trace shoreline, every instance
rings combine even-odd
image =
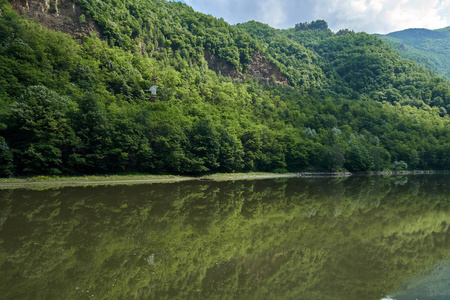
[[[267,179],[286,178],[305,178],[336,177],[365,176],[390,176],[413,175],[450,174],[450,171],[418,170],[413,171],[388,171],[366,172],[309,172],[287,173],[282,174],[274,173],[224,173],[214,174],[196,177],[192,176],[158,175],[115,175],[75,177],[52,177],[44,176],[25,178],[8,178],[0,179],[0,189],[13,189],[22,188],[26,189],[47,188],[70,187],[97,186],[120,185],[129,185],[159,183],[172,183],[186,181],[218,181],[251,180]]]
[[[289,178],[298,177],[298,173],[288,173],[284,174],[268,173],[226,173],[222,174],[214,174],[202,176],[187,176],[165,175],[112,175],[76,177],[55,177],[43,176],[24,178],[6,178],[0,179],[0,189],[15,189],[22,188],[26,189],[47,188],[70,187],[102,186],[115,185],[130,185],[141,184],[164,183],[171,183],[187,181],[220,181],[258,179],[281,178]]]

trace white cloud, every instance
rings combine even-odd
[[[323,19],[327,21],[331,29],[335,31],[346,28],[358,31],[365,31],[369,33],[385,33],[410,28],[427,28],[434,29],[450,26],[450,0],[401,0],[397,1],[387,0],[213,0],[186,0],[185,2],[198,11],[218,17],[222,17],[228,22],[232,24],[255,20],[265,23],[277,28],[285,28],[292,27],[297,23]]]
[[[287,16],[286,17],[285,10],[283,4],[283,2],[276,0],[268,0],[264,1],[259,1],[259,8],[262,19],[260,20],[265,23],[269,23],[273,26],[275,27],[279,27],[279,25],[283,23]]]

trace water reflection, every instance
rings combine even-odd
[[[429,280],[416,281],[412,280],[450,259],[450,242],[448,228],[450,197],[449,176],[367,177],[267,180],[226,182],[192,182],[128,186],[51,189],[42,191],[18,190],[0,190],[0,294],[6,299],[131,299],[371,299],[378,300],[390,293],[398,300],[408,299],[412,295],[421,295],[421,299],[431,299],[421,293]],[[446,272],[429,271],[445,278]],[[440,296],[449,298],[450,293],[444,290]]]

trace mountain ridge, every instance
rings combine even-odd
[[[429,69],[441,76],[450,80],[450,26],[440,29],[433,30],[420,28],[415,28],[394,32],[384,35],[377,35],[390,46],[396,50],[402,57],[412,60]]]

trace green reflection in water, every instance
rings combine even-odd
[[[0,294],[5,299],[313,299],[380,299],[390,292],[398,290],[408,280],[450,259],[449,221],[450,217],[450,176],[433,176],[324,178],[218,182],[191,182],[129,186],[68,188],[41,191],[19,190],[0,190]]]

